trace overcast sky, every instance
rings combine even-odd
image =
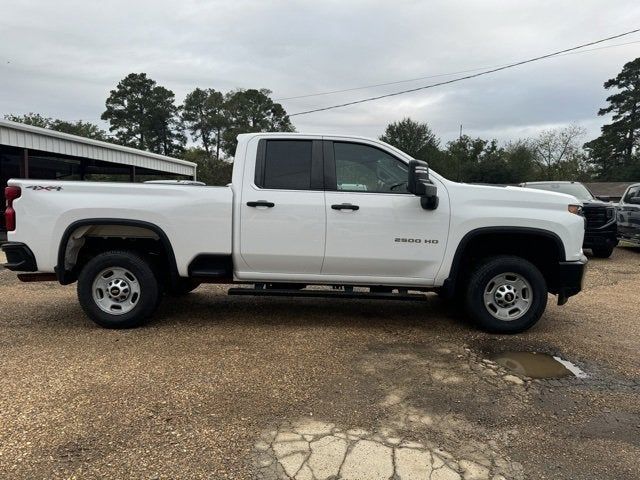
[[[0,18],[0,114],[36,112],[57,118],[98,122],[110,89],[129,72],[145,72],[160,84],[174,91],[179,102],[195,87],[211,87],[224,91],[236,88],[270,88],[274,99],[495,66],[551,52],[640,27],[640,3],[636,0],[536,0],[322,1],[265,1],[261,0],[207,1],[129,0],[77,1],[23,0],[3,3]],[[607,95],[601,84],[618,73],[625,62],[640,56],[640,43],[555,58],[447,86],[335,110],[291,118],[299,132],[380,135],[387,123],[407,117],[428,122],[444,142],[456,137],[461,123],[466,134],[508,140],[536,134],[540,130],[576,122],[588,129],[587,139],[597,135],[604,119],[596,116]],[[335,104],[454,78],[447,76],[399,84],[281,102],[289,113]],[[609,42],[613,44],[640,41],[640,33]]]

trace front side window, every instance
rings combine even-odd
[[[273,189],[306,190],[310,189],[311,185],[312,159],[312,141],[302,140],[268,140],[266,144],[262,172],[257,173],[256,184],[262,188]]]
[[[336,169],[336,176],[337,190],[342,191],[382,193],[407,193],[408,166],[393,156],[377,148],[368,145],[342,142],[334,142],[334,154]]]
[[[640,204],[640,186],[636,187],[634,187],[630,188],[627,194],[625,195],[624,200],[625,203],[635,203]]]

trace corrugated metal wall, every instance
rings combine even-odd
[[[14,147],[31,149],[54,153],[86,158],[120,164],[129,165],[165,172],[195,177],[196,171],[195,165],[185,161],[119,146],[109,146],[99,142],[78,137],[75,141],[74,136],[53,132],[35,127],[29,127],[28,129],[15,127],[6,121],[0,121],[0,144]]]

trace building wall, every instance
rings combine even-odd
[[[113,162],[97,160],[83,157],[33,149],[26,149],[0,144],[0,232],[5,230],[4,212],[5,204],[4,188],[8,180],[12,178],[29,178],[43,180],[74,180],[107,181],[140,182],[148,180],[175,179],[192,179],[193,171],[185,174],[173,173],[120,163],[118,157],[113,157]]]
[[[135,166],[152,170],[162,171],[191,177],[195,176],[195,166],[189,162],[131,148],[107,143],[41,128],[0,119],[0,145],[11,147],[24,148],[57,154],[69,157],[83,158],[124,165]]]

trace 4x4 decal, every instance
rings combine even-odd
[[[63,189],[63,187],[61,186],[49,186],[34,185],[30,186],[26,186],[25,188],[31,189],[35,191],[59,191]]]

